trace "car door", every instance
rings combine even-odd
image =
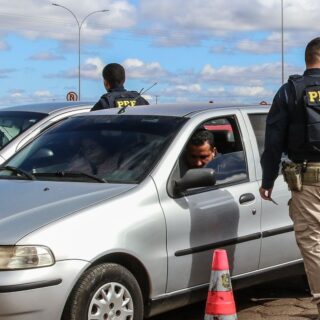
[[[293,225],[288,212],[288,202],[290,198],[290,193],[286,184],[280,171],[279,176],[276,180],[273,188],[272,197],[277,204],[270,201],[262,201],[262,205],[261,228],[262,234],[261,257],[259,266],[261,269],[286,263],[295,261],[300,258],[300,253],[296,244],[293,229]],[[260,109],[243,112],[246,123],[253,138],[251,141],[255,157],[256,176],[261,186],[262,172],[260,162],[260,157],[264,149],[264,144],[267,110]]]
[[[260,222],[261,204],[254,169],[251,165],[253,158],[246,130],[240,130],[240,126],[243,122],[238,111],[231,114],[225,114],[215,118],[209,118],[204,121],[193,125],[195,130],[200,127],[209,127],[213,134],[225,130],[230,137],[230,143],[229,147],[233,147],[235,152],[243,153],[245,172],[244,176],[218,182],[215,186],[188,191],[183,197],[175,197],[165,192],[159,192],[160,201],[165,215],[167,227],[168,275],[167,293],[209,283],[213,249],[218,248],[226,248],[228,253],[231,275],[237,275],[257,270],[258,266],[260,249]],[[169,185],[175,178],[175,173],[182,155],[183,148],[179,147],[181,151],[177,160],[176,165],[169,179]],[[225,121],[223,128],[220,121]]]

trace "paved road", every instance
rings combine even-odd
[[[235,292],[235,299],[237,307],[238,320],[317,320],[317,311],[315,305],[311,303],[311,299],[306,285],[296,278],[290,278],[276,282],[270,283],[241,290]],[[204,320],[205,301],[203,302],[151,318],[150,320]]]

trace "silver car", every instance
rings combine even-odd
[[[93,105],[94,104],[86,102],[54,102],[50,103],[32,104],[3,108],[0,109],[0,164],[2,163],[14,154],[18,150],[32,139],[39,133],[55,123],[75,114],[90,111]]]
[[[212,105],[181,104],[177,105],[156,105],[98,111],[75,116],[49,128],[7,161],[0,170],[0,319],[7,320],[139,320],[204,298],[207,293],[211,269],[212,252],[216,248],[227,249],[234,288],[279,275],[281,271],[301,271],[301,258],[294,239],[292,223],[289,218],[287,205],[289,193],[281,176],[277,179],[273,192],[275,203],[261,200],[258,191],[261,179],[260,154],[263,147],[267,106],[227,107]],[[210,130],[215,137],[215,145],[220,155],[219,166],[213,161],[207,168],[185,170],[185,147],[191,135],[199,128]]]

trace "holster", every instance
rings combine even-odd
[[[282,162],[282,172],[285,182],[287,182],[289,190],[294,191],[301,191],[302,189],[302,182],[303,166],[304,165],[295,163],[293,162],[286,161]]]

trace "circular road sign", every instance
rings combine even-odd
[[[76,101],[78,100],[78,96],[76,92],[71,91],[67,93],[66,97],[67,101]]]

